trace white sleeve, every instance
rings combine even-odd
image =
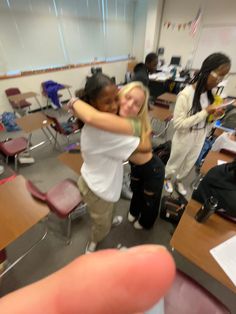
[[[188,129],[199,123],[203,121],[207,118],[208,114],[206,110],[204,109],[197,113],[193,115],[189,116],[189,111],[191,107],[188,103],[188,98],[185,96],[180,94],[177,99],[174,111],[174,115],[173,120],[175,130],[176,129]]]

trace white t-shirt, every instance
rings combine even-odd
[[[219,136],[215,141],[212,147],[212,151],[220,151],[222,149],[226,149],[231,151],[236,152],[236,141],[234,141],[229,137],[230,135],[230,133],[225,132]]]
[[[123,161],[127,160],[129,157],[137,147],[140,140],[138,137],[116,134],[97,129],[89,125],[85,125],[82,130],[81,135],[81,150],[84,161],[81,169],[81,173],[89,188],[99,197],[107,201],[114,202],[118,201],[120,197],[123,177]]]

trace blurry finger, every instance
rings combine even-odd
[[[67,314],[78,313],[88,314],[92,313],[101,314],[107,313],[118,314],[129,314],[142,312],[151,307],[167,292],[173,280],[175,272],[175,268],[173,260],[167,250],[159,246],[151,245],[146,245],[133,248],[126,251],[107,250],[80,257],[70,264],[49,277],[9,295],[4,298],[0,301],[0,314],[11,313],[17,314],[22,313],[26,314],[31,313],[63,313]]]

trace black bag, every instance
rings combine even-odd
[[[153,149],[153,153],[157,155],[162,161],[165,164],[167,164],[168,161],[170,156],[171,148],[171,141],[168,141],[160,145]]]
[[[187,201],[184,197],[180,195],[176,198],[169,196],[163,196],[161,203],[160,217],[163,219],[175,224],[178,224],[181,218],[186,206],[188,202]]]

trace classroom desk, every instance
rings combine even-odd
[[[0,186],[0,219],[1,223],[0,232],[0,250],[5,248],[14,241],[22,235],[28,230],[35,225],[41,220],[48,215],[49,211],[48,207],[44,204],[39,202],[34,199],[27,190],[26,185],[26,181],[23,176],[19,175],[11,181],[7,182]],[[26,252],[5,270],[5,272],[0,275],[1,278],[4,274],[8,271],[26,255],[30,252],[32,248],[46,236],[46,231],[43,236]]]
[[[210,151],[207,155],[200,170],[201,174],[204,175],[212,168],[216,166],[217,166],[217,164],[218,160],[222,160],[227,162],[231,162],[233,161],[233,157],[225,154],[223,153],[218,152]]]
[[[170,242],[171,246],[182,255],[229,289],[236,293],[236,288],[228,277],[209,252],[209,250],[230,238],[236,234],[236,224],[223,218],[216,214],[214,214],[204,223],[198,223],[194,218],[195,215],[201,205],[201,204],[191,199],[174,233]]]
[[[17,103],[23,100],[25,100],[29,98],[35,98],[36,101],[39,106],[40,109],[42,109],[41,105],[37,97],[38,95],[37,93],[33,92],[24,92],[26,93],[21,93],[14,95],[8,96],[8,98],[9,100],[14,102]]]
[[[81,153],[76,153],[64,152],[58,156],[58,159],[64,164],[70,168],[79,175],[80,175],[80,173],[81,167],[83,163],[83,159],[82,158]],[[75,148],[78,149],[79,149],[79,147]]]
[[[164,93],[157,97],[156,101],[158,102],[159,101],[164,103],[169,106],[170,105],[175,104],[177,97],[177,95],[176,94],[165,92],[167,93]]]
[[[149,111],[149,115],[151,119],[156,119],[161,121],[165,121],[170,117],[172,116],[172,112],[167,108],[159,107],[160,106],[156,106],[154,107]]]
[[[31,140],[32,134],[32,132],[36,130],[41,129],[44,134],[51,143],[51,138],[53,135],[50,129],[49,128],[50,125],[53,121],[48,118],[41,112],[35,112],[37,113],[32,113],[17,119],[16,120],[17,125],[27,133],[29,133],[28,139],[30,144]],[[39,143],[36,145],[29,148],[31,150],[43,144],[47,141],[42,141],[44,142]],[[49,136],[48,135],[44,129],[45,127],[51,136]]]

